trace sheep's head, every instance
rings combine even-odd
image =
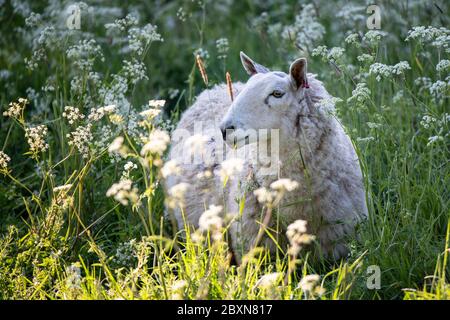
[[[248,143],[249,136],[249,132],[256,132],[261,129],[279,129],[281,134],[288,124],[295,121],[296,108],[298,108],[298,101],[304,89],[308,87],[307,76],[307,62],[305,58],[298,59],[291,64],[289,74],[277,71],[273,72],[269,70],[265,67],[257,63],[241,52],[241,60],[244,67],[250,77],[244,88],[233,102],[221,123],[220,127],[225,141],[229,144],[236,144]]]

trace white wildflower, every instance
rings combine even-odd
[[[170,188],[168,192],[170,197],[169,196],[168,203],[169,207],[174,208],[178,206],[184,206],[184,196],[188,189],[189,189],[190,185],[187,183],[182,182]]]
[[[269,204],[273,202],[277,194],[275,191],[271,191],[263,187],[257,189],[253,192],[255,196],[256,196],[259,203],[264,204]]]
[[[159,108],[157,109],[163,108],[166,102],[165,100],[150,100],[148,103],[149,106],[153,108]]]
[[[438,72],[442,72],[445,71],[450,68],[450,60],[444,60],[446,59],[442,60],[436,65],[436,69]]]
[[[220,178],[221,176],[222,181],[226,181],[228,178],[232,177],[237,174],[243,170],[244,161],[242,159],[236,158],[231,158],[226,160],[221,163],[221,168],[219,172]]]
[[[357,60],[360,62],[365,63],[369,63],[373,62],[374,58],[372,55],[368,54],[364,54],[366,53],[362,54],[358,56],[357,55]]]
[[[217,40],[216,41],[216,46],[218,54],[218,59],[226,59],[229,48],[229,43],[227,38],[221,38]]]
[[[289,225],[287,229],[286,234],[288,238],[291,245],[289,251],[291,255],[296,256],[305,244],[306,246],[316,239],[314,236],[306,233],[307,231],[307,221],[299,219]]]
[[[187,138],[184,143],[184,147],[187,149],[189,154],[191,155],[195,155],[202,154],[205,146],[208,141],[208,137],[201,134],[196,134]]]
[[[24,98],[20,98],[19,97],[18,102],[13,102],[9,103],[9,107],[8,110],[4,111],[2,115],[7,116],[13,118],[20,119],[22,116],[22,114],[26,105],[30,103],[29,102],[28,100]]]
[[[73,185],[71,184],[67,184],[59,186],[53,188],[53,192],[56,193],[63,192],[67,191],[72,188]]]
[[[222,218],[219,213],[223,210],[223,206],[210,205],[208,210],[207,210],[200,216],[199,221],[199,227],[201,231],[206,232],[210,232],[214,240],[219,240],[221,236],[221,230],[223,222]]]
[[[376,77],[376,81],[380,81],[382,76],[388,78],[389,78],[394,75],[398,75],[403,74],[405,70],[411,69],[408,62],[404,61],[401,61],[395,65],[389,66],[391,65],[387,65],[380,63],[375,63],[371,65],[369,70],[369,74],[374,74]]]
[[[363,37],[363,41],[365,41],[373,45],[378,43],[381,39],[383,37],[387,35],[387,33],[382,31],[374,30],[369,30]]]
[[[113,153],[119,152],[121,149],[123,145],[124,139],[122,136],[118,136],[120,137],[116,137],[110,145],[109,144],[108,152]]]
[[[123,73],[126,78],[129,79],[132,84],[135,84],[141,80],[148,80],[148,77],[146,73],[147,71],[146,67],[144,63],[134,58],[133,57],[132,61],[124,60],[123,63],[124,64],[123,69]]]
[[[274,190],[279,191],[277,192],[282,192],[286,191],[290,192],[294,190],[299,186],[298,182],[291,180],[292,179],[283,178],[271,183],[270,187]]]
[[[68,134],[67,133],[68,143],[71,146],[75,146],[84,159],[89,157],[89,150],[90,150],[89,146],[93,139],[93,136],[91,130],[92,127],[90,123],[85,126],[79,126],[72,132]]]
[[[359,45],[360,43],[360,39],[359,34],[355,33],[352,33],[346,37],[344,41],[348,44],[352,44]]]
[[[320,279],[320,276],[315,274],[311,274],[313,275],[307,275],[302,278],[298,286],[301,290],[306,292],[310,292],[316,287],[317,283]]]
[[[432,95],[436,97],[440,97],[444,95],[447,92],[450,85],[450,84],[444,81],[440,80],[438,80],[430,86],[429,90]]]
[[[167,148],[167,147],[170,142],[170,137],[165,131],[159,130],[153,130],[150,135],[147,143],[142,147],[141,152],[140,152],[142,156],[145,156],[149,154],[149,153],[162,155]]]
[[[134,203],[138,203],[139,199],[138,190],[137,188],[132,186],[132,181],[129,179],[124,179],[114,184],[107,190],[106,197],[114,197],[114,199],[124,205],[128,205],[129,202]]]
[[[163,167],[161,169],[161,173],[164,178],[166,178],[171,175],[179,175],[181,172],[181,168],[178,166],[176,161],[174,160],[169,160],[169,161],[165,163]]]
[[[301,12],[295,17],[295,23],[291,25],[285,27],[281,35],[286,41],[290,41],[294,40],[297,45],[307,50],[310,50],[316,42],[322,40],[325,30],[324,26],[318,21],[315,8],[313,4],[308,4],[303,7]]]
[[[117,110],[116,105],[109,105],[107,106],[106,106],[98,108],[91,108],[90,115],[89,113],[88,119],[91,121],[98,121],[102,119],[105,115],[113,113],[113,112]]]
[[[73,124],[75,122],[84,118],[86,116],[80,112],[79,108],[74,107],[70,106],[66,106],[62,115],[64,118],[68,119],[69,124]]]
[[[11,159],[7,154],[2,151],[0,151],[0,169],[5,170],[6,170]]]
[[[45,138],[48,132],[47,126],[43,125],[38,125],[38,126],[26,128],[25,131],[25,136],[30,147],[30,151],[34,154],[38,153],[39,152],[43,152],[48,149],[49,145],[46,143]]]
[[[282,277],[284,275],[280,272],[275,272],[271,273],[265,274],[259,278],[255,285],[255,287],[264,289],[268,289],[273,288]]]
[[[356,87],[352,92],[352,96],[347,99],[347,102],[350,103],[352,102],[363,103],[367,100],[370,100],[371,92],[366,83],[358,83]]]

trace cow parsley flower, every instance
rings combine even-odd
[[[307,4],[298,15],[296,15],[294,24],[285,27],[281,35],[284,40],[290,41],[294,40],[297,45],[309,51],[317,41],[320,41],[325,33],[325,29],[323,25],[318,22],[315,7],[311,4]]]
[[[429,90],[432,96],[433,95],[435,97],[440,97],[445,95],[448,90],[448,89],[450,86],[450,84],[444,81],[440,80],[438,80],[430,86]]]
[[[408,35],[405,40],[405,41],[409,41],[412,39],[416,40],[420,42],[428,42],[432,41],[437,38],[448,35],[450,34],[450,30],[447,29],[443,27],[439,28],[434,27],[430,26],[417,26],[412,29],[408,31]]]
[[[17,102],[13,102],[9,103],[8,107],[9,107],[5,112],[4,110],[3,115],[12,118],[22,121],[23,119],[23,112],[26,105],[29,104],[29,100],[24,98],[19,98]]]
[[[287,229],[286,234],[289,240],[291,246],[289,250],[291,255],[296,256],[302,248],[302,247],[311,243],[315,238],[313,235],[307,234],[307,221],[299,219],[289,225]]]
[[[436,65],[436,69],[438,72],[442,72],[445,71],[450,68],[450,60],[444,60],[446,59],[442,60]]]
[[[137,188],[132,186],[132,181],[129,179],[124,179],[114,184],[107,190],[106,197],[114,197],[115,200],[119,202],[123,205],[128,205],[130,202],[134,204],[138,203],[139,199],[138,190]]]
[[[179,175],[181,172],[181,168],[178,166],[176,161],[174,160],[168,160],[161,169],[161,173],[164,178],[166,178],[172,175]]]
[[[79,126],[72,132],[68,134],[67,133],[68,143],[71,146],[75,146],[84,159],[89,157],[89,150],[90,150],[89,146],[93,139],[93,136],[91,131],[92,127],[90,123],[85,126]]]
[[[149,103],[148,102],[150,108],[141,112],[140,113],[141,116],[149,120],[151,120],[157,117],[162,111],[161,109],[163,108],[166,102],[165,100],[150,100]]]
[[[25,128],[25,136],[30,147],[30,152],[34,155],[38,154],[37,153],[46,151],[48,149],[49,145],[46,143],[45,138],[48,132],[48,128],[44,125],[40,125],[33,127]]]
[[[187,183],[182,182],[182,183],[177,184],[172,187],[168,190],[169,197],[167,200],[168,205],[170,208],[174,208],[178,206],[183,207],[184,205],[184,198],[185,194],[190,187],[191,186]]]
[[[374,45],[381,41],[382,37],[386,36],[387,34],[387,33],[382,31],[376,30],[369,30],[363,37],[363,41],[364,41],[372,45]]]
[[[358,33],[353,33],[349,35],[344,39],[345,43],[349,44],[353,44],[357,46],[361,45],[360,44],[360,37]]]
[[[141,28],[136,27],[130,28],[128,33],[129,49],[134,52],[141,56],[150,43],[157,41],[163,41],[163,39],[157,31],[157,26],[150,24],[148,24]]]
[[[277,194],[275,191],[272,191],[267,189],[263,187],[257,189],[253,192],[256,197],[258,202],[262,204],[271,204],[274,200]]]
[[[0,170],[5,171],[8,167],[8,165],[11,159],[7,154],[2,151],[0,151]]]
[[[132,84],[135,84],[141,80],[148,80],[148,76],[146,74],[147,70],[145,65],[143,62],[136,60],[138,59],[134,59],[131,61],[125,60],[123,61],[124,65],[123,69],[123,73],[126,78],[129,79]]]
[[[68,119],[69,124],[72,124],[81,119],[85,118],[84,114],[82,114],[78,108],[70,106],[66,106],[62,115],[64,118]]]
[[[302,291],[309,292],[313,291],[313,290],[316,286],[318,281],[320,280],[320,276],[315,274],[311,274],[313,275],[307,275],[302,278],[298,286]]]
[[[102,119],[105,115],[113,113],[117,109],[115,105],[110,105],[106,106],[98,108],[91,108],[88,118],[91,121],[98,121]]]
[[[275,272],[271,273],[265,274],[258,279],[255,285],[255,287],[263,289],[270,289],[274,287],[282,278],[283,274],[280,272]]]
[[[216,41],[216,46],[218,54],[218,59],[226,59],[229,48],[229,43],[227,38],[221,38],[217,40]]]
[[[219,213],[223,210],[223,207],[221,206],[210,205],[208,210],[207,210],[200,216],[199,221],[199,227],[201,231],[205,232],[209,232],[214,240],[220,240],[221,236],[221,230],[223,222],[222,218]]]
[[[187,149],[190,155],[198,155],[203,153],[205,146],[208,141],[208,137],[204,135],[200,134],[194,134],[186,139],[184,143],[184,147]]]
[[[152,154],[158,154],[161,156],[167,148],[167,147],[170,142],[170,137],[165,131],[159,130],[153,130],[148,138],[148,142],[142,147],[141,152],[141,156],[146,156],[151,153]]]
[[[362,83],[357,83],[356,87],[352,92],[352,96],[347,99],[348,104],[349,103],[354,102],[361,104],[370,99],[371,95],[371,92],[366,83],[360,82]]]
[[[290,192],[294,190],[299,186],[298,182],[294,181],[290,179],[284,178],[285,179],[280,179],[270,184],[271,189],[275,190],[279,192],[283,192],[287,191]]]
[[[242,159],[236,158],[232,158],[226,160],[221,163],[221,168],[219,172],[219,174],[223,182],[227,181],[228,178],[232,177],[237,174],[243,170],[244,161]]]
[[[387,65],[380,63],[375,63],[371,65],[369,70],[369,74],[374,74],[376,77],[376,81],[380,81],[382,77],[389,78],[394,75],[398,75],[403,74],[405,70],[407,70],[411,69],[408,62],[404,61],[402,61],[394,65]]]

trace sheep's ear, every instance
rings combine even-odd
[[[255,62],[251,59],[244,53],[241,50],[240,55],[241,61],[246,72],[251,76],[257,73],[265,73],[269,72],[269,69]]]
[[[307,79],[307,62],[306,58],[299,58],[292,63],[290,67],[290,74],[291,80],[296,88],[309,88],[308,82]]]

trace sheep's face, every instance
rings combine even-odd
[[[295,109],[298,105],[298,99],[301,89],[307,86],[306,77],[306,59],[298,59],[291,65],[290,74],[282,72],[271,72],[266,68],[254,62],[241,52],[241,59],[246,70],[251,76],[244,88],[239,94],[231,105],[220,126],[224,139],[227,143],[240,145],[250,142],[256,138],[261,139],[260,129],[267,129],[268,134],[271,129],[279,129],[282,135],[286,126],[286,122],[295,122]]]

